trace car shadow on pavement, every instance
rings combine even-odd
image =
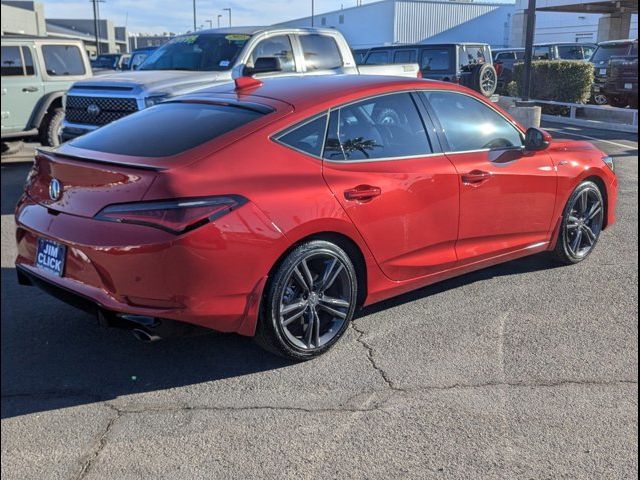
[[[263,351],[250,338],[229,334],[218,334],[170,339],[151,344],[140,343],[127,331],[99,327],[91,316],[67,306],[33,287],[18,286],[13,268],[2,268],[2,418],[10,417],[103,401],[138,393],[156,391],[214,381],[288,367],[292,363]],[[448,280],[363,309],[357,316],[361,317],[461,286],[501,275],[510,275],[555,267],[546,256],[537,255]]]

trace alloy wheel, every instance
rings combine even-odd
[[[321,348],[337,336],[342,331],[353,302],[350,276],[342,260],[330,252],[314,252],[300,259],[287,276],[280,300],[277,320],[285,337],[293,346],[307,351]]]
[[[485,92],[491,92],[495,90],[496,82],[496,77],[494,73],[491,69],[487,69],[482,76],[481,81],[482,90]]]
[[[588,187],[583,190],[574,198],[570,208],[566,223],[564,234],[566,239],[566,244],[569,251],[575,258],[583,258],[593,249],[601,231],[604,217],[604,211],[600,195],[594,187]]]

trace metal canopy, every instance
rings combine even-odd
[[[537,11],[544,11],[586,13],[598,14],[633,13],[638,13],[638,0],[584,0],[580,2],[563,0],[539,0]]]

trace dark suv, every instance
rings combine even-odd
[[[425,44],[403,45],[371,48],[363,61],[363,65],[375,65],[395,63],[418,63],[423,77],[433,79],[454,82],[473,89],[488,97],[494,94],[497,86],[498,75],[493,65],[491,49],[488,44],[476,43],[454,43],[450,44]]]
[[[603,105],[609,103],[615,106],[625,106],[632,101],[635,93],[635,101],[637,106],[638,78],[637,66],[638,52],[638,39],[632,39],[600,42],[590,61],[594,66],[594,82],[592,99],[596,104]]]

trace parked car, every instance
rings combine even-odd
[[[112,53],[108,54],[101,54],[96,56],[96,58],[91,60],[91,66],[93,70],[103,69],[108,70],[117,70],[119,67],[122,54],[118,53],[115,54]]]
[[[412,64],[371,67],[358,67],[343,36],[335,29],[255,27],[238,27],[202,31],[173,38],[149,55],[136,70],[100,76],[90,80],[76,83],[68,92],[66,104],[66,119],[63,131],[63,139],[70,139],[177,95],[187,93],[207,86],[230,82],[232,78],[247,75],[262,77],[295,75],[360,74],[399,75],[417,77],[419,66]]]
[[[523,256],[549,251],[562,263],[580,263],[595,249],[601,230],[614,224],[617,188],[612,159],[589,143],[554,139],[535,127],[526,131],[486,98],[456,84],[408,78],[346,75],[295,78],[237,79],[235,88],[228,84],[206,89],[148,108],[37,156],[16,211],[17,270],[20,283],[32,284],[97,314],[102,324],[133,328],[136,336],[147,341],[184,332],[188,325],[253,336],[268,350],[300,361],[322,354],[340,339],[357,309],[441,280]]]
[[[632,56],[612,57],[609,62],[608,74],[603,88],[603,92],[611,105],[617,107],[625,107],[629,106],[636,109],[638,108],[638,56]]]
[[[150,54],[154,52],[158,47],[149,47],[147,48],[142,48],[133,50],[129,59],[126,65],[123,69],[126,70],[137,70]]]
[[[501,48],[501,49],[492,49],[493,57],[493,62],[496,69],[499,73],[498,78],[498,85],[497,90],[500,92],[504,92],[507,86],[513,79],[513,71],[515,63],[522,62],[524,59],[524,48]]]
[[[88,78],[92,76],[89,60],[81,41],[22,36],[18,37],[3,36],[1,41],[2,97],[2,122],[1,126],[3,149],[7,148],[4,143],[31,137],[38,137],[43,145],[54,146],[59,144],[59,134],[64,116],[62,99],[65,92],[74,81]]]
[[[588,61],[591,57],[596,48],[596,44],[586,43],[542,43],[534,45],[533,54],[533,60],[575,60]]]
[[[454,82],[471,88],[488,97],[494,94],[497,86],[498,74],[492,63],[491,47],[486,44],[464,43],[456,44],[421,44],[378,47],[370,49],[364,60],[363,65],[382,65],[398,63],[409,63],[418,62],[423,77],[427,78]]]
[[[609,103],[605,88],[610,69],[610,62],[613,58],[620,57],[625,57],[638,58],[638,39],[626,39],[624,40],[616,40],[603,42],[599,43],[597,48],[590,60],[594,67],[594,82],[592,99],[595,104],[602,105]]]

